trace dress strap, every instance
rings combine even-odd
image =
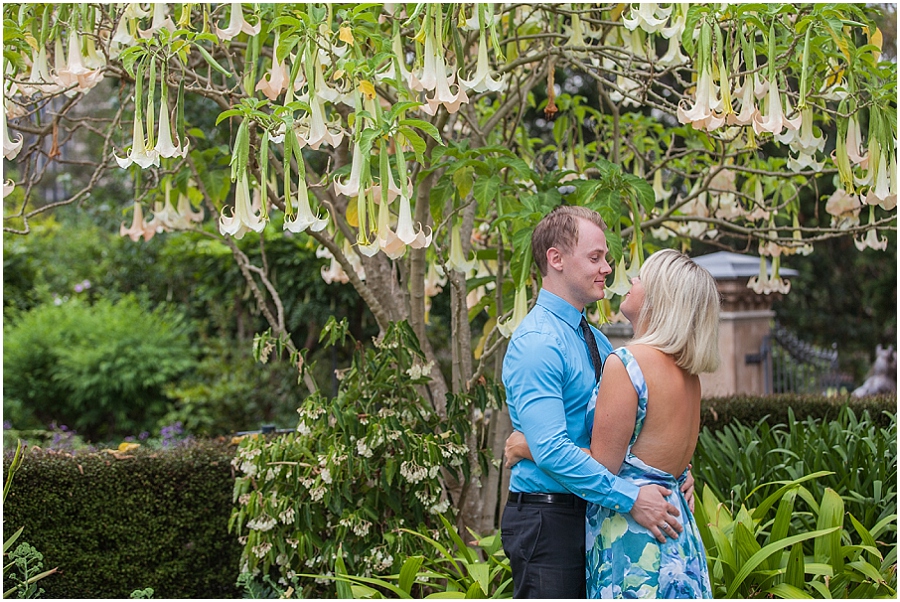
[[[638,396],[638,406],[635,427],[629,446],[633,445],[643,426],[643,422],[646,415],[648,397],[646,380],[636,359],[630,350],[626,346],[612,351],[623,363],[629,375],[632,384]]]

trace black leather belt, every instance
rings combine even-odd
[[[572,508],[582,507],[586,507],[586,501],[579,497],[573,494],[551,493],[532,493],[510,492],[508,499],[508,504],[518,505],[521,504],[539,504],[564,506]]]

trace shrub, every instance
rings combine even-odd
[[[897,512],[897,445],[896,414],[888,414],[889,426],[880,428],[866,410],[859,418],[848,405],[831,420],[808,418],[802,420],[794,419],[793,412],[789,407],[787,423],[774,424],[764,419],[750,427],[737,421],[714,432],[707,427],[702,429],[693,461],[693,473],[698,482],[705,484],[719,500],[729,500],[734,507],[744,504],[751,507],[758,505],[776,486],[760,487],[764,483],[795,480],[805,475],[826,472],[809,485],[819,499],[827,487],[840,494],[847,509],[868,529]],[[882,536],[894,541],[896,537],[896,524]]]
[[[258,583],[272,577],[285,587],[300,573],[324,573],[331,569],[341,547],[353,574],[366,575],[390,570],[403,555],[419,547],[408,538],[397,537],[399,528],[439,528],[441,514],[451,512],[450,501],[442,485],[442,470],[459,479],[468,478],[470,451],[464,442],[471,426],[470,410],[477,405],[483,411],[491,400],[500,398],[498,390],[479,386],[468,397],[448,395],[446,419],[438,416],[422,395],[427,385],[429,370],[414,333],[405,321],[391,325],[372,349],[357,343],[351,367],[341,372],[339,394],[331,400],[319,392],[307,398],[301,407],[297,432],[273,438],[245,437],[234,461],[243,474],[236,480],[234,494],[237,504],[230,523],[244,545],[241,573],[252,573]],[[329,321],[322,334],[332,345],[349,337],[346,322]],[[325,594],[325,590],[307,578],[300,586],[305,596]]]
[[[856,398],[846,394],[833,396],[806,394],[779,394],[761,396],[739,395],[703,399],[701,411],[701,425],[712,430],[717,430],[738,420],[745,424],[755,424],[766,418],[770,424],[787,424],[790,410],[800,421],[810,417],[824,421],[835,419],[843,407],[848,406],[858,415],[867,410],[872,420],[881,427],[889,426],[897,409],[897,395],[883,395],[861,398]]]
[[[214,598],[235,597],[240,547],[227,533],[227,523],[232,501],[233,476],[229,464],[235,449],[218,441],[184,443],[166,450],[137,449],[128,453],[102,452],[69,454],[29,449],[3,507],[5,528],[15,529],[24,526],[29,542],[43,553],[45,566],[59,567],[59,573],[40,582],[48,598],[127,598],[137,588],[152,587],[159,598]],[[4,466],[8,470],[11,454],[5,454]]]
[[[706,551],[714,595],[718,598],[863,598],[896,597],[896,574],[897,552],[895,543],[882,554],[875,541],[891,526],[896,527],[896,515],[889,516],[867,529],[845,508],[841,496],[826,486],[818,496],[805,486],[816,482],[826,473],[815,473],[787,483],[769,483],[763,488],[770,490],[772,485],[778,488],[757,506],[749,509],[743,505],[735,512],[731,503],[718,499],[709,487],[702,487],[695,509],[698,526]],[[802,499],[806,508],[794,507]],[[798,513],[808,520],[796,521]],[[855,538],[849,528],[852,524],[856,533]]]
[[[188,327],[176,312],[160,309],[149,312],[142,309],[132,296],[115,303],[102,300],[93,306],[74,300],[59,305],[45,304],[25,313],[12,313],[4,329],[4,407],[11,407],[19,414],[11,417],[16,428],[43,426],[55,420],[73,427],[89,439],[108,438],[151,429],[166,410],[169,401],[163,392],[163,387],[191,368],[194,363],[188,337]]]

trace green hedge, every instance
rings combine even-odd
[[[888,427],[892,422],[891,416],[884,415],[884,411],[894,415],[897,411],[897,395],[884,395],[861,398],[856,398],[846,395],[827,397],[816,395],[779,394],[762,397],[743,395],[703,399],[701,411],[701,427],[708,427],[712,430],[718,430],[736,420],[748,425],[753,425],[768,416],[767,423],[771,425],[788,423],[788,408],[792,409],[797,420],[804,420],[809,417],[824,420],[834,420],[843,406],[849,406],[857,416],[861,415],[864,410],[868,411],[874,423],[881,427]]]
[[[3,510],[4,533],[10,533],[22,526],[26,527],[20,541],[27,541],[44,555],[44,568],[60,567],[59,573],[40,581],[47,598],[128,598],[133,590],[152,587],[157,598],[232,598],[241,595],[236,586],[241,548],[234,535],[227,534],[227,522],[231,512],[234,478],[230,463],[235,449],[222,442],[205,441],[178,444],[175,448],[160,450],[139,449],[121,455],[106,452],[67,454],[29,448],[13,482]],[[11,454],[4,454],[4,474],[8,470]]]

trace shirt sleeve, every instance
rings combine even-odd
[[[512,342],[508,350],[510,372],[506,372],[507,392],[515,404],[518,426],[525,436],[537,466],[570,491],[591,502],[622,512],[630,511],[638,495],[639,487],[615,476],[602,465],[574,444],[568,433],[565,410],[562,394],[565,361],[562,352],[562,345],[558,340],[548,341],[546,335],[538,333],[525,333]]]

